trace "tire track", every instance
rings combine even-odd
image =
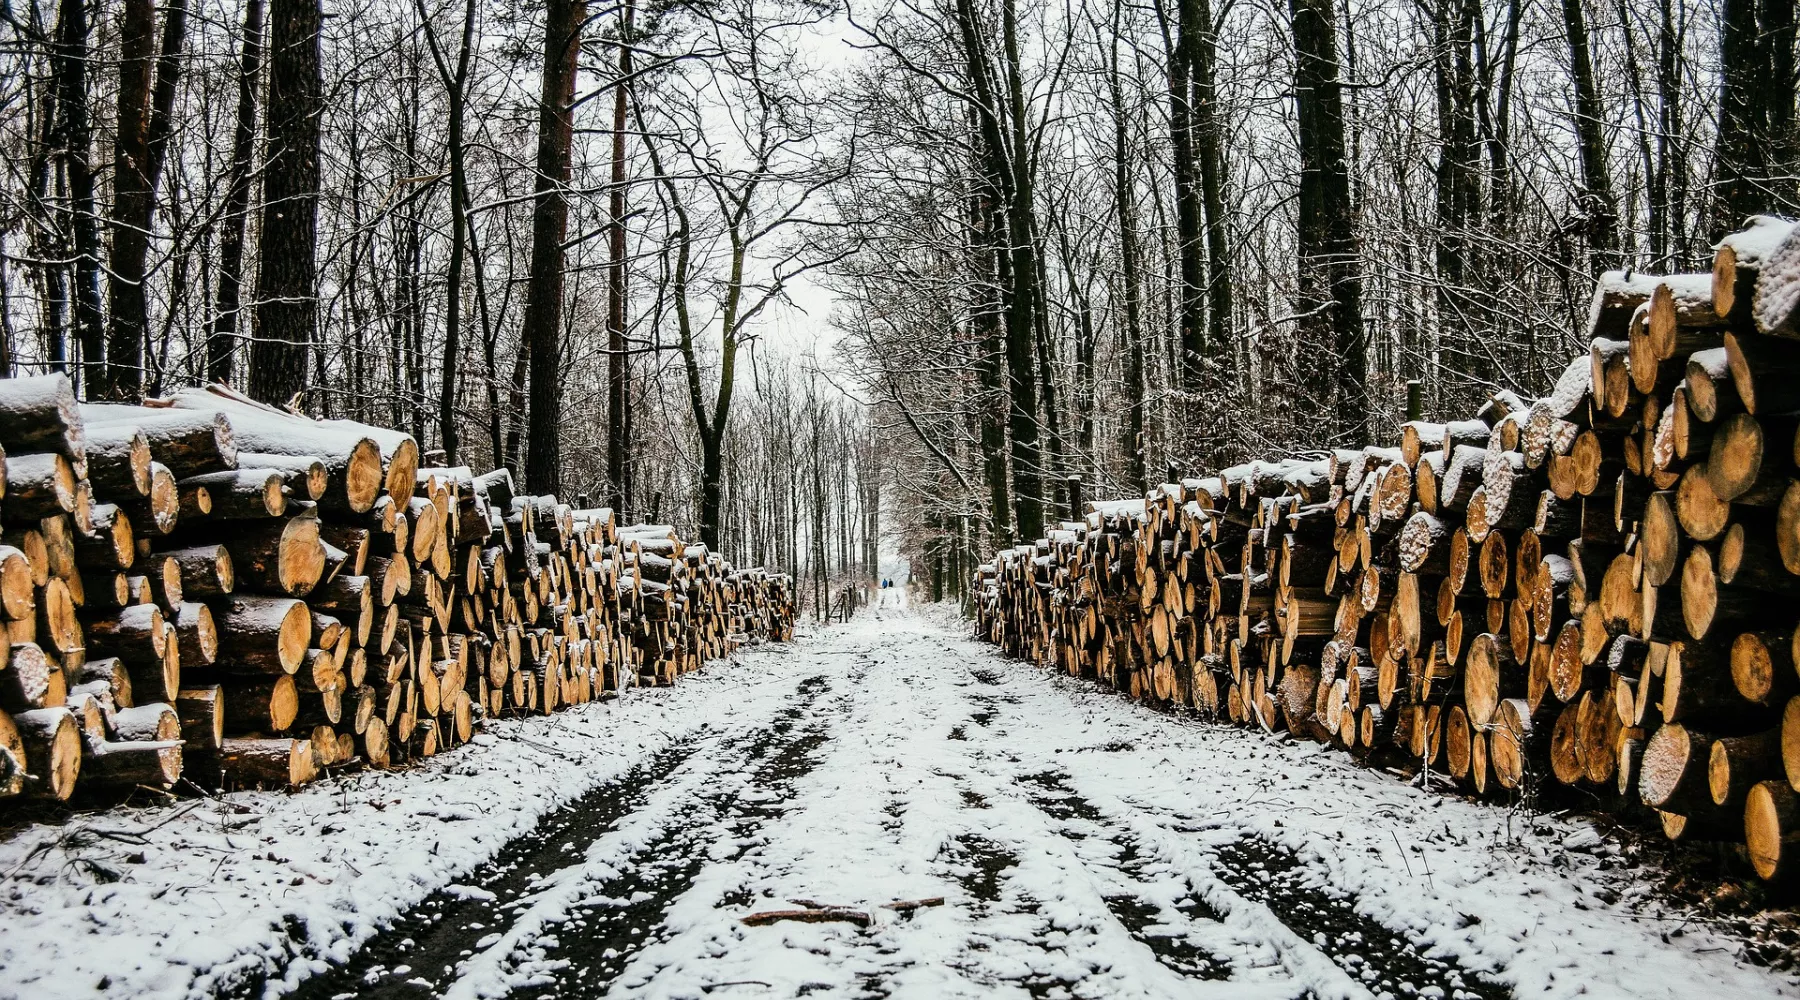
[[[701,793],[682,814],[681,821],[666,828],[601,885],[596,894],[555,922],[548,938],[510,972],[533,974],[530,984],[512,994],[528,1000],[582,1000],[604,996],[641,950],[671,936],[664,919],[671,906],[691,889],[704,867],[740,859],[764,824],[784,813],[795,783],[812,771],[829,737],[825,721],[816,719],[802,726],[827,684],[822,676],[810,677],[800,685],[802,700],[779,715],[758,743],[750,748],[740,769],[750,770],[741,788]],[[751,898],[732,893],[719,906],[747,906]],[[720,858],[708,846],[722,842],[738,845]]]
[[[1106,831],[1106,844],[1113,856],[1102,868],[1121,882],[1126,891],[1103,896],[1109,914],[1139,943],[1148,948],[1160,964],[1185,978],[1214,981],[1230,979],[1233,970],[1232,963],[1194,940],[1194,931],[1203,924],[1218,925],[1224,917],[1201,900],[1191,883],[1185,885],[1188,891],[1171,902],[1152,890],[1153,859],[1142,853],[1135,838],[1111,831],[1106,815],[1068,788],[1066,775],[1055,771],[1044,771],[1018,778],[1032,804],[1059,824],[1058,834],[1078,844],[1089,835],[1071,827],[1070,820],[1080,820]],[[1082,863],[1094,866],[1094,862],[1084,858]]]
[[[1147,816],[1111,815],[1072,790],[1068,771],[1054,768],[1015,777],[1034,806],[1060,824],[1059,834],[1076,843],[1095,835],[1106,841],[1102,850],[1085,852],[1113,855],[1100,866],[1119,875],[1129,890],[1105,899],[1110,913],[1167,968],[1193,978],[1222,979],[1232,976],[1230,961],[1201,949],[1183,930],[1227,920],[1227,914],[1205,901],[1215,887],[1262,906],[1293,935],[1374,995],[1462,997],[1471,1000],[1504,1000],[1513,996],[1507,987],[1450,959],[1431,956],[1403,935],[1358,912],[1356,896],[1332,891],[1326,877],[1290,850],[1258,837],[1247,836],[1222,846],[1196,838],[1199,828],[1180,824],[1172,828]],[[1204,872],[1175,870],[1189,892],[1172,904],[1144,890],[1152,853],[1177,858],[1195,853],[1207,866]],[[1023,703],[1020,698],[982,693],[969,698],[989,709]],[[1027,705],[1003,720],[983,719],[984,729],[1003,723],[1030,725]],[[1005,683],[992,665],[970,670],[984,686]],[[1157,850],[1168,837],[1182,842],[1176,851]],[[1318,960],[1294,955],[1299,966]],[[1130,749],[1108,745],[1099,750]]]
[[[1429,956],[1400,933],[1359,912],[1355,895],[1329,891],[1324,876],[1289,849],[1258,837],[1247,836],[1204,852],[1210,865],[1205,874],[1245,900],[1266,907],[1282,925],[1374,995],[1455,997],[1470,1000],[1507,1000],[1513,995],[1505,985],[1465,968],[1453,959]],[[1033,802],[1055,819],[1083,821],[1102,830],[1110,845],[1119,851],[1119,869],[1129,876],[1152,846],[1116,816],[1110,816],[1068,788],[1067,773],[1049,771],[1022,777],[1021,783],[1034,788]],[[1184,874],[1195,907],[1204,919],[1223,920],[1225,915],[1200,900],[1203,887]],[[1182,958],[1166,954],[1167,942],[1145,941],[1171,969]],[[1155,824],[1162,837],[1181,837],[1190,835]]]
[[[433,893],[403,916],[360,946],[348,961],[305,981],[289,995],[297,1000],[330,1000],[347,992],[365,1000],[395,997],[418,998],[423,979],[434,993],[444,978],[444,970],[491,932],[498,913],[527,894],[612,828],[619,820],[642,806],[649,793],[689,760],[702,736],[696,736],[666,749],[543,818],[537,827],[508,843],[491,859],[454,885]],[[221,996],[251,1000],[264,996],[267,979],[258,975]]]
[[[767,755],[779,739],[780,722],[805,712],[825,685],[816,675],[797,685],[797,699],[773,724],[748,730],[713,745],[704,731],[665,749],[544,818],[459,882],[436,892],[358,948],[348,960],[306,980],[289,995],[299,1000],[333,1000],[348,995],[364,1000],[408,1000],[441,995],[460,981],[467,960],[500,941],[546,888],[587,863],[582,860],[595,845],[641,815],[654,796],[673,784],[706,783],[733,760],[751,761]],[[248,978],[221,996],[239,1000],[262,998],[269,980],[266,974]],[[688,794],[678,803],[676,816],[687,816],[705,801]],[[639,876],[649,884],[658,880],[648,861]],[[635,852],[648,860],[661,856],[647,850]],[[704,761],[695,756],[705,746]]]

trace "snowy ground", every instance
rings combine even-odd
[[[1103,691],[996,658],[938,610],[916,613],[890,604],[792,646],[760,648],[664,689],[543,719],[494,724],[478,749],[441,757],[421,773],[357,775],[288,795],[246,793],[170,809],[82,816],[59,828],[33,827],[0,844],[0,997],[790,997],[795,995],[933,997],[1800,996],[1800,983],[1739,962],[1740,944],[1659,907],[1649,881],[1597,830],[1424,792],[1323,749],[1158,714]],[[804,899],[871,910],[875,924],[742,924],[741,916]],[[903,915],[880,904],[937,896],[947,903]]]

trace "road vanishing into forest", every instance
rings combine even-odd
[[[1422,790],[1321,747],[1154,711],[1088,684],[997,658],[942,607],[914,612],[891,590],[879,606],[788,646],[758,648],[669,689],[628,692],[622,704],[587,706],[586,730],[493,727],[497,744],[573,759],[584,746],[617,759],[610,776],[525,820],[514,834],[473,837],[469,854],[434,866],[451,833],[377,855],[426,824],[475,831],[480,809],[443,801],[417,806],[380,798],[381,784],[269,800],[277,813],[317,794],[316,810],[286,826],[275,811],[233,836],[261,833],[269,861],[298,865],[303,831],[362,830],[361,846],[285,880],[285,869],[229,898],[205,844],[206,822],[177,837],[213,874],[173,872],[159,893],[151,871],[133,873],[146,890],[59,932],[51,910],[38,910],[51,947],[32,981],[29,934],[0,945],[0,965],[26,968],[0,982],[0,995],[295,996],[304,998],[869,997],[1252,997],[1767,996],[1800,994],[1791,979],[1741,961],[1742,944],[1660,909],[1653,869],[1635,865],[1618,839],[1577,819],[1534,815]],[[77,985],[113,932],[126,956],[165,951],[142,935],[170,919],[221,939],[210,952],[139,959],[93,991]],[[744,923],[745,915],[818,903],[857,909],[870,923]],[[290,892],[339,893],[329,905],[273,915]],[[415,889],[387,918],[369,908]],[[259,920],[276,928],[271,945],[255,944]],[[655,718],[652,727],[628,732],[629,719]],[[910,910],[885,904],[944,898]],[[490,780],[461,764],[464,783]],[[505,768],[488,773],[499,797]],[[335,925],[319,913],[357,914]]]

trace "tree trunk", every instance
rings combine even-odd
[[[562,245],[566,236],[568,209],[566,189],[571,169],[572,110],[581,28],[586,18],[586,0],[547,0],[539,124],[531,261],[521,335],[523,349],[529,353],[530,388],[526,481],[529,489],[541,494],[560,491],[561,346],[564,275]]]
[[[1176,0],[1175,25],[1163,27],[1168,64],[1169,112],[1176,223],[1175,246],[1180,282],[1175,292],[1180,356],[1179,376],[1181,388],[1188,393],[1199,394],[1203,385],[1207,347],[1201,291],[1202,275],[1201,209],[1195,175],[1194,137],[1192,125],[1192,73],[1196,38],[1200,30],[1195,0]],[[1183,419],[1191,435],[1199,421]]]
[[[1234,306],[1228,247],[1229,223],[1225,199],[1224,141],[1216,94],[1215,71],[1217,60],[1216,34],[1210,0],[1193,0],[1195,23],[1191,68],[1193,145],[1199,171],[1200,199],[1205,213],[1207,322],[1207,341],[1215,351],[1226,350],[1235,370],[1236,353],[1230,332]],[[1208,436],[1216,441],[1229,439],[1230,425],[1227,413],[1212,414],[1218,429]],[[1205,457],[1216,462],[1221,456],[1211,453]]]
[[[1017,26],[1016,0],[1002,0],[1002,19],[1005,86],[1012,127],[1010,148],[1001,139],[994,148],[1002,151],[1011,173],[1006,212],[1012,278],[1007,311],[1007,352],[1011,405],[1008,422],[1012,445],[1013,488],[1017,496],[1015,517],[1022,539],[1033,540],[1043,535],[1042,470],[1038,415],[1038,396],[1034,382],[1034,334],[1040,305],[1038,240],[1035,228],[1033,156],[1026,142],[1027,107],[1024,100]]]
[[[1141,282],[1135,198],[1135,180],[1131,167],[1127,111],[1124,103],[1118,59],[1118,16],[1121,8],[1115,7],[1111,36],[1108,80],[1113,116],[1115,204],[1118,218],[1124,303],[1124,322],[1120,335],[1125,368],[1124,399],[1127,411],[1123,429],[1126,483],[1139,494],[1148,488],[1144,413],[1147,391],[1143,351]]]
[[[445,342],[440,368],[439,426],[446,467],[459,465],[460,440],[457,425],[457,389],[460,366],[460,342],[462,306],[462,274],[471,226],[468,219],[469,199],[466,168],[466,150],[463,137],[467,100],[467,82],[472,54],[476,11],[475,0],[466,0],[457,63],[453,70],[433,30],[422,0],[414,0],[433,60],[449,97],[447,145],[451,184],[451,249],[446,278]]]
[[[258,283],[253,332],[249,392],[255,399],[281,406],[307,387],[309,354],[318,325],[315,254],[320,173],[319,162],[321,94],[320,0],[275,0],[271,5],[269,106],[264,160]]]
[[[627,419],[629,383],[628,356],[626,352],[626,232],[625,227],[626,133],[628,102],[628,83],[633,71],[632,53],[635,0],[626,0],[621,17],[618,50],[618,81],[614,89],[611,192],[609,198],[609,257],[607,268],[608,392],[608,481],[611,488],[610,506],[622,518],[627,507],[626,468],[630,442]]]
[[[1563,0],[1563,12],[1570,50],[1575,93],[1575,124],[1582,178],[1581,211],[1587,226],[1587,242],[1593,255],[1592,268],[1596,273],[1617,266],[1619,243],[1617,233],[1618,207],[1612,189],[1607,163],[1603,129],[1604,111],[1597,85],[1582,0]]]
[[[53,47],[52,72],[38,87],[39,105],[36,142],[29,167],[31,190],[37,217],[31,227],[31,249],[41,263],[37,267],[43,320],[40,336],[49,371],[66,372],[67,277],[61,261],[69,257],[50,203],[59,173],[55,168],[62,131],[58,100],[62,67]],[[58,47],[64,32],[62,21],[71,15],[74,4],[62,4],[53,34]]]
[[[1687,221],[1689,190],[1688,153],[1682,144],[1685,133],[1683,106],[1682,80],[1685,70],[1682,48],[1685,26],[1676,26],[1674,0],[1660,0],[1657,80],[1659,96],[1659,129],[1657,139],[1657,179],[1664,202],[1669,235],[1668,247],[1674,271],[1686,270],[1691,266]]]
[[[1512,216],[1512,202],[1510,160],[1511,109],[1521,22],[1525,4],[1524,0],[1509,0],[1492,134],[1488,147],[1489,167],[1488,217],[1497,228]]]
[[[1025,115],[1014,0],[1002,4],[1003,55],[1006,61],[1004,82],[995,79],[981,34],[981,20],[971,0],[959,0],[957,10],[967,67],[977,98],[974,107],[982,166],[999,199],[995,218],[1004,218],[1005,242],[997,255],[1004,310],[1005,347],[1014,518],[1020,539],[1037,539],[1043,528],[1034,333],[1038,305],[1036,240],[1033,225],[1030,155],[1025,145]],[[1006,107],[1012,128],[1006,128],[998,111]]]
[[[141,392],[146,316],[146,298],[143,285],[151,204],[151,184],[148,174],[147,126],[155,51],[155,0],[125,0],[121,9],[116,131],[113,153],[114,201],[111,216],[111,246],[106,367],[97,370],[89,386],[90,398],[127,399]]]
[[[719,551],[723,502],[723,426],[717,424],[711,434],[701,434],[701,520],[700,529],[703,543],[712,551]]]
[[[974,296],[969,324],[980,392],[977,397],[984,476],[988,491],[988,504],[995,542],[1010,538],[1012,522],[1003,414],[1007,406],[1007,393],[1002,376],[1004,349],[1001,294],[998,283],[999,234],[994,205],[996,193],[985,172],[976,166],[975,190],[969,198],[969,238],[975,272],[972,290]]]
[[[1469,325],[1478,304],[1471,293],[1467,246],[1479,212],[1479,150],[1475,129],[1475,79],[1469,56],[1477,14],[1469,0],[1438,0],[1435,11],[1436,58],[1435,67],[1439,129],[1439,147],[1436,168],[1436,301],[1440,331],[1451,339],[1467,370],[1458,373],[1481,385],[1494,378],[1493,366],[1477,341],[1488,332]]]
[[[66,0],[60,19],[59,99],[63,118],[62,130],[75,252],[74,327],[82,353],[82,372],[89,393],[104,385],[103,315],[100,296],[101,240],[95,197],[95,173],[90,161],[93,155],[87,70],[89,35],[87,0]]]
[[[1300,412],[1315,412],[1331,429],[1333,442],[1359,444],[1367,439],[1366,348],[1361,303],[1362,280],[1345,151],[1345,134],[1336,49],[1334,0],[1290,0],[1296,58],[1294,86],[1300,138],[1301,174],[1299,185],[1297,243],[1300,292],[1296,306],[1301,367],[1310,374],[1301,378],[1300,394],[1311,397]],[[1331,365],[1307,364],[1308,358],[1332,358]]]
[[[131,0],[123,8],[117,133],[114,150],[114,193],[109,300],[108,358],[103,393],[114,399],[133,400],[143,395],[147,332],[146,264],[158,185],[172,123],[173,106],[181,66],[180,57],[185,38],[186,0],[172,0],[166,11],[159,58],[153,42],[154,0]],[[155,64],[154,87],[150,69]]]
[[[1795,0],[1764,0],[1762,26],[1768,76],[1768,84],[1761,88],[1771,171],[1768,192],[1775,202],[1760,209],[1766,213],[1773,206],[1789,216],[1800,210],[1800,122],[1796,122],[1797,90],[1800,86],[1796,47],[1798,25]]]
[[[215,316],[208,340],[206,377],[214,382],[229,383],[233,378],[240,304],[244,246],[246,237],[261,66],[264,0],[246,0],[244,18],[236,127],[229,170],[228,191],[223,217],[224,229],[220,239],[219,275],[215,303]]]
[[[186,43],[188,0],[169,0],[165,14],[146,138],[148,195],[142,229],[147,236],[151,232],[160,182],[174,125],[175,102],[182,71],[181,56]],[[186,277],[190,254],[176,255],[171,278],[172,299],[160,336],[152,340],[146,329],[144,366],[124,373],[132,380],[120,390],[125,397],[133,397],[146,393],[159,395],[170,342],[170,334],[189,296]],[[119,376],[114,375],[115,389],[119,388]]]

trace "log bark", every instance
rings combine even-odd
[[[97,424],[122,424],[146,436],[154,459],[168,467],[177,479],[233,469],[238,464],[238,450],[232,426],[223,414],[194,412],[176,409],[149,410],[141,407],[91,403],[85,410]]]
[[[1650,738],[1643,755],[1639,780],[1640,797],[1645,804],[1654,808],[1686,814],[1708,811],[1712,806],[1709,776],[1711,736],[1692,731],[1678,723],[1669,723],[1659,728]]]
[[[240,586],[264,593],[303,596],[310,592],[324,574],[326,563],[326,551],[320,537],[318,520],[308,515],[287,518],[245,522],[229,533],[224,543],[230,555],[235,582]]]
[[[220,753],[222,768],[233,783],[248,786],[262,785],[280,787],[291,787],[306,784],[318,776],[310,741],[287,738],[270,739],[226,739]]]
[[[226,672],[245,674],[293,674],[302,664],[311,634],[311,619],[305,602],[283,598],[239,596],[215,601],[211,607],[218,637],[218,668]]]
[[[1709,756],[1709,788],[1713,804],[1731,811],[1741,810],[1752,787],[1763,780],[1784,780],[1781,729],[1777,727],[1765,731],[1744,736],[1720,738],[1713,742]]]
[[[287,511],[288,493],[283,472],[272,468],[240,468],[182,479],[179,484],[182,489],[205,488],[212,502],[211,517],[222,519],[279,518]]]
[[[0,449],[9,454],[48,452],[59,454],[72,463],[77,476],[87,476],[85,423],[72,384],[66,375],[55,373],[6,379],[0,383]]]
[[[81,740],[75,717],[64,707],[34,710],[13,714],[12,720],[25,754],[25,766],[30,778],[27,784],[27,795],[64,802],[73,794],[82,763]]]
[[[181,689],[175,703],[181,726],[181,737],[189,751],[216,752],[222,748],[224,735],[224,698],[222,689],[218,684],[199,687]]]
[[[1712,295],[1715,312],[1719,319],[1737,324],[1753,321],[1753,304],[1762,266],[1793,230],[1795,224],[1790,220],[1768,215],[1754,215],[1748,221],[1744,229],[1723,238],[1715,249],[1712,274]]]
[[[1780,781],[1764,781],[1752,787],[1747,796],[1743,816],[1747,853],[1758,876],[1769,881],[1790,880],[1800,865],[1800,798],[1787,783]]]
[[[4,497],[0,501],[0,515],[13,522],[31,521],[76,511],[77,476],[71,461],[61,454],[50,452],[21,454],[16,452],[5,455]]]

